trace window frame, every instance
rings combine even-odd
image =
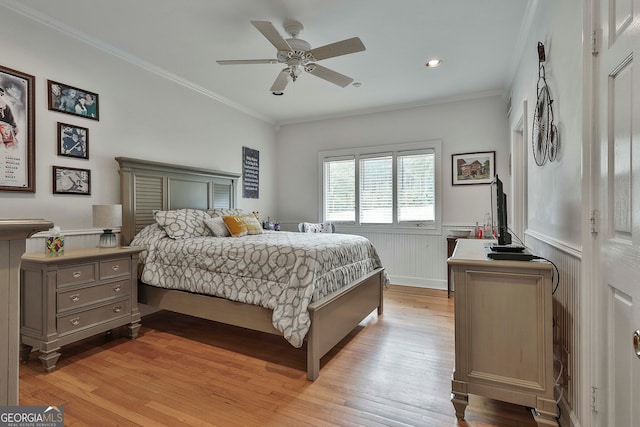
[[[321,151],[318,153],[319,175],[319,219],[325,220],[324,192],[325,168],[325,160],[338,160],[350,158],[354,158],[356,167],[355,178],[355,188],[356,192],[355,203],[355,221],[346,222],[332,221],[346,232],[388,232],[418,234],[441,234],[442,220],[441,216],[442,208],[442,167],[441,140],[433,140],[417,142],[396,144]],[[414,221],[398,222],[398,155],[412,155],[432,152],[435,156],[434,161],[434,221]],[[393,220],[391,224],[360,224],[360,170],[359,163],[361,159],[388,155],[392,153],[393,207]]]

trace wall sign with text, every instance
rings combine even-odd
[[[259,151],[254,149],[243,147],[242,169],[243,177],[243,198],[250,198],[259,199]]]

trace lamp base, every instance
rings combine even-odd
[[[104,229],[102,234],[100,235],[99,244],[98,246],[102,248],[110,248],[117,247],[117,236],[113,233],[111,229]]]

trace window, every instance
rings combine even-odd
[[[392,146],[363,148],[351,150],[334,150],[320,153],[322,176],[322,198],[323,220],[343,223],[345,225],[401,227],[406,226],[420,226],[429,229],[437,228],[439,207],[437,206],[438,194],[438,186],[437,167],[440,148],[440,142],[427,142]]]

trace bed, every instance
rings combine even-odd
[[[121,239],[123,246],[134,242],[148,247],[141,257],[146,263],[139,270],[139,301],[151,306],[241,327],[282,336],[294,347],[301,347],[306,342],[308,380],[315,380],[319,375],[321,358],[376,309],[379,316],[383,311],[383,291],[388,279],[374,249],[361,246],[369,241],[361,237],[336,234],[313,234],[270,231],[238,238],[196,237],[185,239],[171,239],[158,233],[157,212],[194,212],[199,215],[204,212],[214,218],[234,213],[239,174],[121,157],[116,157],[119,167],[123,213]],[[261,273],[261,278],[250,277],[222,259],[230,247],[237,259],[251,260],[274,252],[272,260],[263,264],[277,264],[276,257],[285,258],[296,253],[303,254],[295,266],[280,265],[281,269]],[[339,265],[334,272],[326,261],[352,257],[345,250],[353,241],[354,252],[372,252],[377,261],[345,262],[357,266],[355,271]],[[296,311],[279,300],[277,296],[287,292],[297,294]],[[295,281],[296,287],[267,291],[257,296],[248,296],[248,290],[265,289],[273,285],[288,286]],[[200,258],[190,265],[187,259],[173,262],[178,253],[197,253]],[[235,282],[234,292],[221,289],[221,282]],[[176,264],[186,265],[186,272],[170,275]],[[318,271],[309,278],[299,272],[311,270]],[[292,274],[298,279],[286,281],[286,274]],[[244,282],[237,280],[237,275],[246,275]],[[265,286],[267,277],[274,282]],[[261,248],[261,253],[254,252],[256,247]],[[174,282],[184,282],[177,287]],[[220,249],[223,241],[226,249]]]

